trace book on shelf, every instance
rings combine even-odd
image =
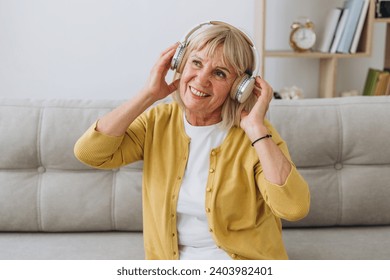
[[[390,76],[389,78],[389,82],[387,83],[386,92],[385,90],[385,95],[388,95],[389,97],[390,93]]]
[[[389,82],[390,73],[385,71],[381,71],[383,72],[380,72],[378,77],[374,91],[374,95],[385,95],[386,93],[387,86]]]
[[[368,9],[370,1],[371,0],[364,0],[364,2],[359,18],[355,32],[352,42],[350,50],[350,53],[356,53],[358,45],[366,18],[368,13]]]
[[[388,0],[376,0],[376,4],[375,13],[376,18],[390,18],[390,1]]]
[[[367,74],[363,91],[363,95],[367,96],[382,95],[389,95],[390,93],[390,72],[383,70],[371,68],[369,68]]]
[[[338,22],[334,37],[331,45],[330,52],[331,53],[335,53],[339,44],[341,37],[344,31],[346,22],[348,17],[349,11],[348,9],[342,9],[342,11],[339,22]]]
[[[344,2],[344,9],[348,9],[349,11],[348,17],[346,21],[345,28],[340,40],[339,44],[337,48],[337,52],[342,53],[349,53],[351,48],[352,42],[359,19],[363,6],[365,0],[348,0]]]
[[[338,23],[339,22],[342,11],[342,9],[337,7],[332,9],[328,12],[323,33],[321,39],[318,50],[321,52],[326,52],[326,53],[330,51],[331,45],[334,38]]]

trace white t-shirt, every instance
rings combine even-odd
[[[189,150],[189,158],[179,194],[177,209],[177,224],[179,248],[179,259],[204,259],[231,259],[226,252],[218,248],[209,230],[205,209],[205,192],[208,176],[210,150],[221,145],[228,132],[222,129],[219,124],[208,126],[194,126],[190,125],[184,116],[185,131],[191,139]]]

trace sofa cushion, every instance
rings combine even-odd
[[[314,226],[385,225],[390,224],[390,206],[388,202],[390,195],[390,143],[389,139],[390,131],[390,96],[384,96],[368,97],[359,97],[324,99],[288,100],[273,100],[268,116],[287,143],[293,160],[302,174],[309,183],[311,194],[311,207],[308,217],[296,223],[284,222],[284,227]]]
[[[106,231],[115,230],[142,231],[142,207],[141,203],[142,163],[138,162],[120,169],[104,171],[93,169],[79,162],[73,154],[73,148],[76,141],[87,128],[98,118],[120,104],[120,101],[43,100],[20,100],[0,99],[0,144],[2,152],[0,163],[0,231],[46,231],[50,232],[67,231]]]

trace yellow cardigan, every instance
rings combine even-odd
[[[310,201],[308,185],[298,172],[294,165],[284,185],[280,186],[268,182],[264,177],[258,157],[243,129],[234,127],[229,131],[222,145],[210,151],[209,177],[206,185],[205,210],[208,220],[210,233],[218,246],[225,251],[234,259],[288,259],[283,243],[280,217],[287,220],[298,220],[308,213]],[[147,259],[178,259],[178,243],[176,221],[176,209],[178,196],[188,157],[190,139],[185,133],[183,121],[183,112],[177,103],[159,105],[144,113],[131,124],[124,136],[116,137],[105,135],[95,130],[96,122],[75,144],[75,154],[78,159],[88,165],[98,168],[111,169],[139,160],[144,160],[142,200],[143,199],[144,248]],[[267,122],[268,129],[273,136],[272,140],[276,142],[285,155],[290,159],[287,146],[275,129]]]

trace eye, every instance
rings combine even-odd
[[[201,61],[194,59],[193,61],[192,59],[192,64],[197,67],[201,67],[202,65]]]
[[[219,78],[221,79],[225,79],[227,76],[225,72],[221,70],[217,69],[216,69],[214,74]]]

